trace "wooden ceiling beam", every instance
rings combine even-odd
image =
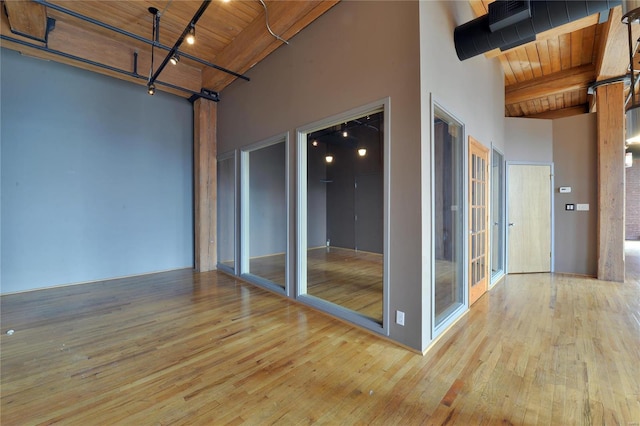
[[[57,21],[55,29],[50,32],[48,39],[48,48],[128,72],[133,73],[134,69],[134,52],[138,52],[137,71],[139,75],[146,77],[149,71],[151,62],[151,53],[150,46],[142,50],[100,34],[83,29],[62,21]],[[34,57],[63,63],[141,85],[146,85],[146,79],[142,79],[48,52],[9,41],[3,40],[2,46]],[[195,92],[200,92],[201,86],[201,70],[182,62],[178,65],[165,68],[159,79],[164,82],[191,90]],[[16,36],[9,31],[6,24],[7,17],[1,12],[0,34],[40,46],[42,44],[23,37]],[[156,90],[172,93],[185,98],[191,97],[190,93],[157,84]],[[156,66],[166,52],[157,50],[156,61]]]
[[[522,118],[545,119],[553,119],[569,117],[577,115],[584,114],[589,112],[589,108],[588,104],[584,104],[575,106],[561,109],[551,110],[541,113],[525,116]]]
[[[9,26],[12,33],[23,36],[43,42],[46,41],[47,31],[47,15],[46,8],[39,4],[26,0],[12,0],[3,2],[7,15]]]
[[[597,56],[596,61],[596,79],[599,81],[620,76],[626,74],[629,66],[628,41],[628,30],[626,25],[621,22],[622,14],[621,5],[612,10],[606,23],[604,24]],[[640,34],[639,26],[635,25],[631,27],[634,31],[632,35],[634,42]]]
[[[221,52],[214,59],[217,64],[240,73],[244,73],[284,43],[274,38],[267,30],[263,12]],[[273,31],[286,39],[291,38],[310,23],[339,2],[339,0],[317,0],[313,1],[276,1],[268,3],[270,25]],[[219,92],[237,78],[212,68],[208,68],[203,71],[203,86]]]
[[[590,83],[594,81],[595,73],[595,67],[590,64],[562,71],[538,78],[506,86],[505,89],[505,104],[514,104],[524,102],[528,100],[537,99],[575,90],[587,88]]]

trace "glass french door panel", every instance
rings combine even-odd
[[[434,105],[434,133],[433,150],[434,154],[432,166],[434,171],[434,246],[434,305],[435,327],[439,326],[459,307],[464,303],[464,220],[463,207],[465,203],[463,186],[464,170],[463,127],[458,121],[436,105]],[[477,187],[470,188],[472,198],[477,197]]]
[[[235,267],[235,255],[236,251],[235,238],[235,220],[236,216],[235,201],[235,156],[231,156],[227,158],[219,160],[217,164],[217,242],[218,264],[233,271]]]
[[[244,271],[285,288],[286,284],[287,219],[286,178],[286,151],[285,140],[271,145],[253,150],[249,152],[248,171],[248,205],[244,207],[248,210],[248,228],[243,231],[247,233],[244,240],[248,242],[248,264],[248,271]]]
[[[307,159],[306,169],[307,221],[306,294],[313,296],[362,315],[379,323],[383,322],[383,266],[384,262],[383,243],[384,214],[383,159],[383,132],[384,112],[376,112],[331,125],[307,134],[306,145]]]
[[[504,268],[504,201],[505,194],[504,187],[504,156],[495,149],[492,152],[492,168],[493,172],[491,175],[491,213],[492,218],[491,223],[491,269],[493,277],[504,272]]]

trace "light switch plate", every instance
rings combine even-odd
[[[589,211],[589,204],[577,204],[576,206],[576,210],[579,211]]]
[[[560,193],[571,193],[572,188],[570,187],[560,187],[559,190]]]

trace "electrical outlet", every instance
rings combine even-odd
[[[575,205],[573,204],[565,204],[565,210],[568,211],[574,211],[575,209]]]
[[[396,323],[399,325],[404,326],[405,324],[405,313],[402,311],[396,311]]]

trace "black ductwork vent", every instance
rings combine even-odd
[[[506,0],[504,1],[496,1],[488,5],[489,25],[491,32],[494,32],[514,24],[525,20],[531,18],[530,1],[528,0]]]
[[[460,60],[465,60],[494,49],[500,49],[511,48],[534,40],[537,34],[596,13],[603,12],[617,6],[621,5],[621,0],[612,0],[588,1],[584,0],[542,1],[530,0],[530,7],[531,17],[492,32],[490,27],[491,23],[489,15],[485,15],[455,28],[454,33],[454,42],[457,55]]]

